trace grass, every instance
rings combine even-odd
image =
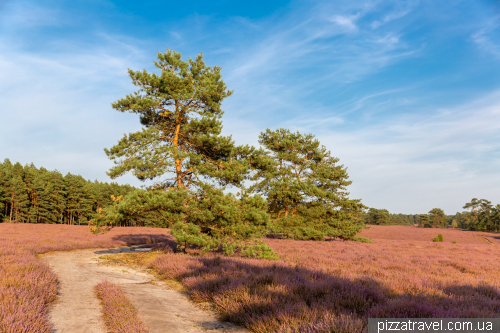
[[[38,254],[54,251],[102,247],[111,247],[164,241],[167,237],[164,229],[142,228],[115,228],[107,234],[96,236],[91,234],[86,226],[15,224],[0,224],[0,332],[9,333],[47,333],[52,332],[47,316],[47,305],[55,300],[58,288],[58,281],[55,275],[43,261],[38,259]]]
[[[102,302],[102,312],[105,319],[105,323],[109,333],[128,333],[132,332],[137,333],[148,333],[149,331],[141,320],[137,309],[127,297],[121,288],[117,285],[104,280],[96,286],[96,292],[98,297]]]

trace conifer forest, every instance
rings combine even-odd
[[[113,197],[123,196],[132,191],[134,187],[127,185],[119,185],[115,183],[106,183],[86,180],[81,176],[68,173],[64,176],[56,170],[50,171],[42,167],[38,168],[32,164],[23,166],[18,162],[12,164],[9,159],[5,159],[0,165],[0,219],[4,222],[65,224],[87,224],[89,219],[99,210],[110,205],[113,201]]]

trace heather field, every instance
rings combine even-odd
[[[47,317],[47,304],[55,300],[58,286],[57,277],[50,271],[49,266],[36,258],[38,254],[54,251],[101,247],[112,247],[116,246],[158,242],[166,240],[165,229],[141,228],[115,228],[107,234],[96,236],[90,233],[87,226],[50,225],[44,224],[0,224],[0,332],[10,333],[33,332],[52,332]]]
[[[258,333],[271,332],[364,332],[368,317],[405,318],[448,317],[500,317],[500,256],[497,245],[499,241],[498,235],[454,230],[428,229],[400,226],[374,226],[363,231],[360,236],[372,238],[374,244],[338,241],[315,242],[307,241],[265,240],[281,256],[279,261],[174,254],[166,247],[166,252],[148,263],[162,278],[180,281],[191,293],[193,300],[201,302],[211,302],[224,319],[241,324]],[[435,244],[432,240],[439,233],[443,234],[444,242]]]
[[[190,293],[195,302],[211,302],[223,319],[238,323],[258,333],[271,332],[364,332],[368,317],[498,317],[500,313],[500,256],[498,252],[499,236],[494,234],[442,229],[421,229],[403,226],[376,226],[363,230],[360,236],[372,238],[373,244],[338,241],[313,242],[272,239],[265,240],[281,257],[275,261],[220,256],[216,254],[201,255],[194,250],[189,254],[173,254],[171,237],[166,235],[165,229],[139,228],[114,228],[107,234],[94,236],[83,226],[14,224],[0,224],[0,332],[51,332],[46,315],[47,304],[55,299],[57,291],[57,278],[44,263],[37,259],[37,254],[51,251],[98,247],[111,247],[128,244],[166,242],[153,253],[122,254],[135,262],[146,265],[164,279],[179,281]],[[102,285],[101,297],[127,303],[112,286]],[[438,233],[443,234],[444,242],[431,242]]]

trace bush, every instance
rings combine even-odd
[[[437,237],[432,239],[433,242],[443,242],[443,238],[442,234],[438,234],[438,235]]]
[[[366,243],[373,243],[371,239],[372,238],[360,237],[356,236],[351,239],[352,240],[357,242]]]

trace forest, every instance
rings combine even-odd
[[[500,205],[493,206],[492,202],[487,200],[474,198],[462,207],[467,210],[462,212],[458,212],[454,215],[446,215],[442,209],[438,208],[434,208],[426,214],[395,214],[391,213],[386,209],[369,208],[360,214],[359,218],[364,224],[375,225],[415,225],[421,228],[445,228],[450,227],[476,231],[494,231],[496,232],[500,230]]]
[[[86,180],[81,176],[68,173],[64,177],[58,170],[50,171],[42,167],[38,168],[31,164],[23,166],[18,162],[13,165],[9,159],[5,159],[0,165],[0,220],[4,222],[37,223],[86,224],[98,210],[110,205],[113,201],[113,197],[123,196],[135,189],[129,185],[119,185],[115,183],[106,183]]]

